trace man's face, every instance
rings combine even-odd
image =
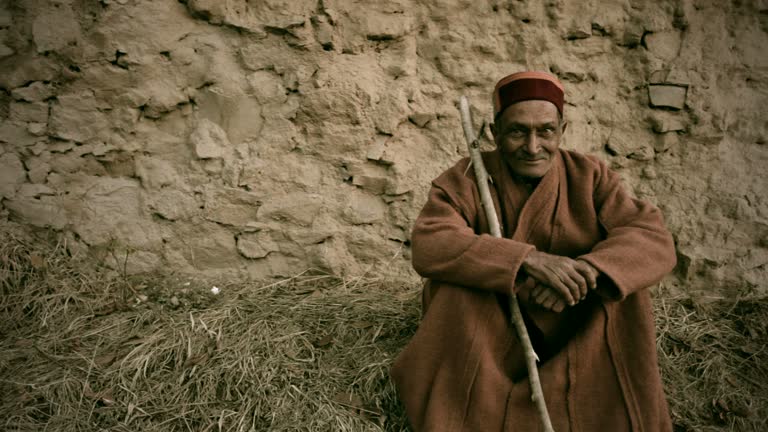
[[[497,120],[497,124],[491,126],[495,142],[512,173],[522,177],[537,178],[544,176],[551,166],[560,144],[561,138],[566,126],[561,120],[556,106],[550,102],[542,100],[529,100],[515,103],[504,110]]]

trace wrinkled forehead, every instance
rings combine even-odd
[[[517,124],[530,127],[534,127],[552,123],[557,124],[560,119],[559,111],[556,105],[549,101],[545,100],[527,100],[512,104],[504,109],[497,117],[497,123],[505,125]]]

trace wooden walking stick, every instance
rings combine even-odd
[[[483,208],[491,231],[491,235],[498,238],[502,237],[499,223],[488,185],[489,177],[484,165],[479,146],[479,141],[474,132],[468,99],[463,95],[460,99],[460,110],[464,134],[468,145],[471,160],[474,170]],[[519,339],[523,346],[532,394],[532,401],[536,404],[545,432],[554,432],[547,409],[538,373],[537,364],[538,358],[532,346],[522,315],[515,292],[509,295],[509,303],[513,325]],[[485,126],[481,126],[481,133]]]

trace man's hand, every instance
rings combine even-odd
[[[590,290],[595,290],[597,287],[597,279],[600,275],[600,271],[588,262],[581,259],[575,259],[576,263],[579,264],[580,273],[585,276]]]
[[[531,291],[528,301],[555,312],[559,313],[563,311],[567,305],[558,291],[551,287],[541,284],[537,284]]]
[[[579,301],[585,299],[588,289],[596,289],[596,280],[599,273],[595,268],[585,261],[545,253],[533,250],[526,258],[522,265],[527,274],[542,284],[554,288],[570,306],[574,305]]]

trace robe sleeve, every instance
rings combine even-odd
[[[504,238],[496,238],[487,234],[476,234],[472,227],[477,212],[456,194],[447,192],[443,187],[433,184],[426,204],[415,222],[412,234],[412,264],[417,273],[426,278],[472,288],[510,294],[514,291],[515,281],[523,261],[534,246]]]
[[[601,272],[601,279],[608,278],[610,283],[599,284],[598,293],[607,300],[620,300],[637,291],[657,283],[676,266],[676,255],[672,236],[665,227],[660,210],[648,202],[633,198],[623,187],[619,176],[601,162],[594,192],[595,206],[599,222],[606,233],[605,239],[595,244],[590,252],[579,257],[591,264]]]

